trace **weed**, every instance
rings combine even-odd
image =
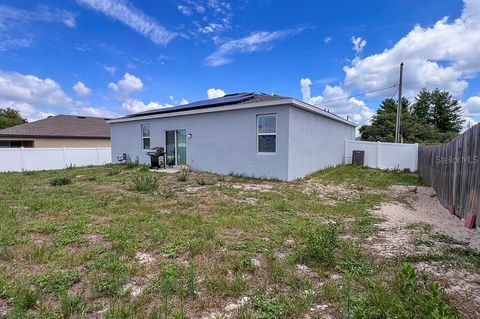
[[[429,233],[432,229],[432,225],[424,222],[411,222],[413,223],[408,223],[405,227],[405,229],[414,230],[419,230],[425,233]]]
[[[438,283],[432,282],[420,281],[414,268],[409,264],[404,264],[398,272],[392,284],[380,283],[371,283],[366,296],[357,301],[353,309],[353,318],[383,318],[390,317],[417,318],[440,318],[449,319],[458,317],[456,313],[442,295]]]
[[[177,180],[181,182],[186,182],[188,178],[188,172],[179,172],[177,176]]]
[[[240,271],[255,271],[256,267],[254,263],[253,258],[248,254],[243,254],[240,258],[239,262],[238,263],[235,267],[235,270]]]
[[[79,270],[75,269],[61,273],[53,273],[38,275],[36,276],[35,281],[36,286],[45,292],[49,293],[54,292],[63,292],[74,284],[80,281],[81,274]]]
[[[446,234],[437,232],[432,237],[434,240],[448,244],[454,245],[467,246],[469,245],[469,242],[455,239],[455,238]]]
[[[266,319],[273,319],[286,318],[291,310],[291,305],[290,300],[284,297],[276,298],[268,298],[263,295],[254,295],[252,299],[253,306],[257,313],[257,318]]]
[[[140,165],[139,158],[140,157],[136,156],[135,160],[132,161],[131,157],[127,155],[126,162],[125,160],[124,166],[128,169],[132,169],[138,167]]]
[[[336,225],[330,223],[328,224],[323,224],[308,231],[306,240],[304,246],[299,248],[299,256],[300,261],[306,263],[311,262],[320,264],[327,267],[331,267],[335,265],[336,256],[335,253],[338,242],[338,234]]]
[[[207,183],[203,177],[196,180],[196,181],[198,185],[202,186],[207,185]]]
[[[158,189],[159,184],[159,180],[157,176],[149,174],[139,174],[141,175],[136,175],[132,177],[131,178],[131,190],[133,190],[139,192],[150,192]]]
[[[69,295],[68,293],[64,292],[60,294],[60,307],[62,315],[65,318],[69,318],[73,315],[81,310],[82,306],[82,296],[81,294],[77,294]]]
[[[72,179],[66,176],[62,176],[64,177],[56,177],[50,180],[50,185],[55,186],[62,186],[67,185],[72,183]]]
[[[174,198],[176,195],[175,191],[170,187],[166,186],[162,188],[161,194],[164,198],[169,199]]]

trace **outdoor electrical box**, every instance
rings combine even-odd
[[[352,159],[352,164],[355,165],[363,166],[364,164],[365,151],[361,150],[353,150]]]

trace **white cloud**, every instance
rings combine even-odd
[[[180,0],[180,4],[176,7],[182,14],[189,17],[195,29],[189,32],[194,36],[205,35],[211,37],[215,42],[218,37],[218,34],[231,29],[232,24],[233,12],[232,7],[228,1],[216,0],[201,1],[199,0]]]
[[[163,108],[173,107],[175,105],[167,103],[163,104],[156,102],[152,101],[147,104],[139,100],[131,99],[129,99],[122,104],[122,110],[127,112],[128,113],[136,113],[151,110]]]
[[[102,13],[111,18],[119,21],[137,32],[143,36],[149,39],[156,44],[162,45],[166,45],[178,35],[176,32],[169,31],[155,20],[130,4],[126,1],[102,0],[77,0],[78,3]]]
[[[223,91],[224,90],[211,88],[207,90],[207,93],[208,99],[211,99],[225,96],[227,94]]]
[[[464,121],[462,128],[462,132],[465,131],[478,124],[478,121],[477,121],[471,117],[465,116],[463,117]]]
[[[297,29],[268,32],[264,31],[251,33],[250,35],[239,39],[227,41],[218,47],[216,51],[209,55],[204,61],[207,66],[218,66],[231,63],[234,60],[230,57],[237,53],[247,53],[268,50],[273,47],[273,42],[282,40],[286,38],[302,32],[304,28],[297,28]]]
[[[142,80],[134,75],[127,72],[125,73],[123,78],[116,83],[110,82],[107,87],[118,93],[121,98],[127,98],[131,93],[142,90],[144,86]]]
[[[178,11],[180,11],[183,15],[187,16],[191,16],[193,13],[191,9],[187,6],[182,5],[178,5],[177,7]]]
[[[11,49],[29,47],[34,44],[34,32],[32,32],[32,24],[39,22],[44,23],[62,23],[66,26],[72,28],[76,26],[76,14],[63,9],[53,8],[46,6],[38,6],[30,10],[19,9],[12,6],[4,5],[0,4],[0,51],[5,51]]]
[[[332,41],[332,37],[329,36],[324,39],[324,43],[327,44],[331,42]]]
[[[76,14],[73,13],[66,10],[55,8],[51,8],[47,6],[38,6],[31,10],[25,10],[6,5],[0,5],[0,30],[10,28],[12,24],[17,25],[22,24],[26,24],[38,21],[39,22],[58,22],[62,23],[66,26],[72,28],[76,26]]]
[[[464,112],[468,115],[480,115],[480,96],[471,96],[473,97],[469,97],[466,101],[462,103],[464,108]]]
[[[73,86],[73,89],[76,93],[79,96],[83,97],[88,95],[91,94],[91,89],[86,86],[83,82],[79,81]]]
[[[116,69],[118,69],[114,66],[109,66],[105,65],[103,66],[104,70],[113,75],[116,73]]]
[[[72,104],[72,100],[65,94],[58,83],[48,78],[42,79],[32,75],[25,75],[15,72],[6,72],[0,71],[0,101],[10,101],[22,103],[26,103],[32,105],[39,104],[43,104],[63,106],[69,106]]]
[[[354,44],[353,49],[356,53],[357,55],[361,53],[366,45],[367,44],[366,40],[362,39],[362,37],[354,37],[354,35],[351,39],[353,46]]]
[[[311,89],[312,81],[308,78],[302,78],[300,81],[300,86],[302,94],[302,99],[306,102],[345,118],[348,116],[349,120],[359,124],[360,125],[367,124],[375,112],[366,105],[365,102],[353,97],[349,97],[349,93],[339,86],[333,86],[327,85],[321,95],[317,96],[311,96]]]
[[[189,101],[187,99],[183,98],[180,100],[180,105],[184,105],[189,104]]]
[[[423,87],[430,89],[438,88],[448,90],[456,97],[461,96],[468,85],[466,79],[473,77],[480,72],[480,60],[471,58],[480,55],[480,0],[465,0],[463,12],[460,17],[452,21],[446,17],[439,20],[431,27],[416,26],[393,46],[380,53],[368,56],[362,59],[356,57],[350,65],[343,67],[346,74],[344,85],[349,90],[358,90],[369,91],[388,86],[398,82],[398,66],[401,61],[405,62],[404,82],[404,92],[406,96],[414,96]]]

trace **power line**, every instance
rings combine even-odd
[[[365,95],[382,91],[396,87],[397,87],[397,84],[394,84],[394,85],[387,87],[382,88],[375,90],[370,91],[349,96],[347,97],[330,100],[326,101],[322,101],[321,103],[316,104],[316,106],[323,105],[329,103],[345,100],[356,97]]]

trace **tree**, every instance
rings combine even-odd
[[[439,89],[435,89],[431,94],[431,115],[433,119],[433,122],[438,131],[442,133],[454,132],[459,133],[462,128],[462,125],[464,121],[461,116],[461,106],[457,99],[453,99],[451,94],[446,91],[440,91]]]
[[[359,130],[362,140],[373,141],[395,142],[396,113],[397,109],[397,103],[392,99],[384,99],[381,103],[376,115],[374,115],[371,121],[371,124],[362,126]],[[403,98],[402,101],[402,115],[403,129],[408,136],[410,133],[410,123],[409,103],[407,99]]]
[[[0,108],[0,129],[2,129],[22,124],[27,123],[27,122],[28,121],[21,117],[19,111],[9,108]]]
[[[412,106],[411,113],[414,118],[420,123],[427,124],[433,124],[433,119],[431,115],[431,109],[432,101],[430,92],[424,88],[423,88],[415,98],[415,102]]]
[[[463,120],[461,116],[461,107],[458,100],[452,98],[451,94],[446,91],[441,91],[437,89],[431,92],[423,88],[416,97],[414,103],[410,106],[408,100],[402,98],[402,108],[401,135],[404,142],[421,143],[443,143],[457,137],[462,127]],[[362,140],[394,142],[395,138],[396,102],[392,99],[386,99],[381,104],[377,114],[371,119],[371,124],[362,126],[360,130]]]

